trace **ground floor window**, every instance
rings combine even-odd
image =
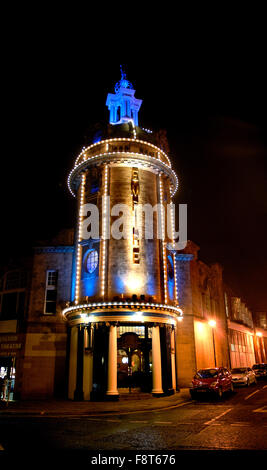
[[[251,366],[255,361],[254,349],[253,340],[253,335],[243,332],[237,330],[229,329],[229,338],[231,358],[231,367],[247,367]]]
[[[0,357],[0,388],[1,400],[6,401],[12,401],[14,397],[14,391],[16,371],[15,364],[15,358],[9,357]]]

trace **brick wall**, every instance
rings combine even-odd
[[[41,249],[35,253],[33,264],[33,268],[27,324],[24,361],[21,363],[22,371],[21,388],[20,393],[22,399],[37,398],[48,398],[54,396],[63,397],[65,393],[66,380],[67,328],[66,323],[61,314],[66,302],[70,299],[70,293],[72,269],[72,259],[73,253],[69,250],[59,250],[55,249],[50,252],[45,248],[42,253]],[[57,299],[56,315],[45,315],[44,311],[46,280],[46,270],[58,270]]]

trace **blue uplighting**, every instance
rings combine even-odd
[[[102,133],[101,131],[97,131],[94,136],[92,142],[94,144],[100,142],[102,139]]]
[[[109,122],[114,125],[117,124],[121,124],[131,122],[134,126],[138,126],[138,113],[142,103],[142,101],[134,97],[135,91],[132,84],[126,78],[126,74],[121,70],[121,80],[116,83],[115,90],[115,94],[109,93],[107,97],[106,104],[110,112],[110,117]]]
[[[127,80],[126,77],[126,73],[122,71],[122,66],[120,66],[121,74],[121,79],[120,81],[116,83],[115,88],[115,93],[118,94],[121,88],[126,88],[133,89],[133,87],[132,83]]]
[[[173,259],[171,255],[168,255],[168,283],[167,281],[168,289],[168,293],[170,300],[174,300],[174,291],[175,285],[174,276],[174,272]]]

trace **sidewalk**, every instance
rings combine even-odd
[[[149,394],[131,392],[133,393],[124,392],[120,394],[120,400],[115,402],[77,402],[65,400],[45,400],[9,402],[8,405],[4,402],[0,402],[0,415],[14,415],[23,416],[27,415],[56,416],[83,415],[87,416],[104,415],[127,413],[134,413],[142,411],[147,411],[158,410],[166,408],[170,408],[190,401],[189,389],[182,389],[174,395],[157,398],[153,397]]]

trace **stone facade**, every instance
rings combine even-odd
[[[198,259],[198,253],[199,247],[189,240],[186,248],[183,251],[176,254],[176,259],[179,303],[183,311],[183,321],[178,324],[176,340],[177,342],[177,358],[178,384],[181,388],[189,386],[193,376],[197,369],[206,367],[221,366],[229,367],[229,354],[227,338],[227,325],[226,321],[223,289],[222,268],[217,263],[209,266]],[[212,328],[209,323],[210,319],[216,322],[216,326]]]
[[[22,399],[39,398],[63,397],[66,392],[67,358],[67,325],[62,315],[62,309],[70,297],[73,256],[73,246],[59,245],[35,248],[33,259],[26,330],[25,335],[25,348],[19,389],[19,394]],[[47,276],[48,271],[56,272],[56,311],[52,314],[45,311],[46,302]],[[70,238],[70,233],[66,231],[66,237]],[[61,233],[58,241],[63,242]],[[73,241],[73,233],[69,241]]]

